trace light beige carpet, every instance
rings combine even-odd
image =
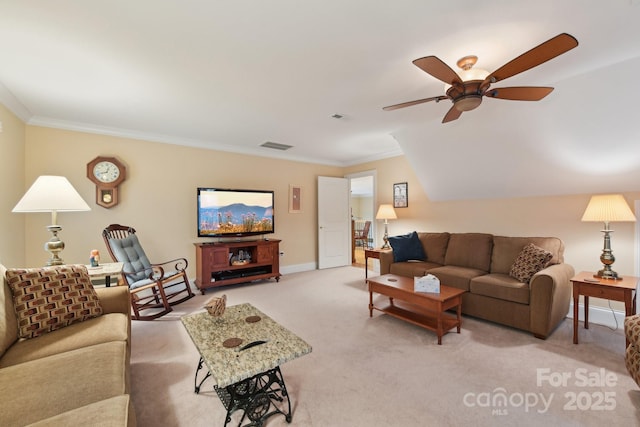
[[[168,316],[152,322],[133,322],[132,359],[132,392],[139,426],[223,426],[226,412],[209,381],[198,396],[194,393],[193,378],[199,355],[179,320],[182,315],[201,310],[205,301],[214,295],[227,294],[229,305],[249,302],[313,345],[313,353],[280,366],[294,407],[292,426],[494,426],[498,425],[541,426],[623,426],[640,425],[640,391],[624,368],[624,331],[596,325],[585,331],[581,325],[579,346],[572,343],[572,320],[567,318],[545,342],[527,333],[465,316],[461,334],[449,333],[443,337],[443,345],[438,346],[436,334],[377,312],[369,319],[368,300],[363,269],[352,267],[339,268],[286,275],[277,283],[273,280],[210,291],[176,307]],[[281,415],[268,419],[267,426],[289,426]]]

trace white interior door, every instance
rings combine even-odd
[[[347,178],[324,177],[318,177],[318,268],[322,269],[343,266],[351,264],[350,244],[351,240],[349,205],[349,182]]]

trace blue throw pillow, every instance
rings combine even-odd
[[[412,260],[424,260],[426,258],[422,244],[416,232],[415,231],[406,235],[388,237],[389,242],[393,250],[394,262],[400,262]]]

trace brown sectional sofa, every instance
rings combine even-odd
[[[552,237],[507,237],[481,233],[433,233],[419,232],[418,236],[427,259],[419,261],[394,262],[393,252],[380,253],[380,274],[395,274],[409,277],[422,276],[428,273],[435,275],[442,284],[469,291],[463,295],[462,310],[465,314],[531,332],[538,338],[546,339],[568,313],[572,292],[570,279],[574,274],[573,267],[565,263],[563,258],[564,246],[562,240]],[[509,275],[511,268],[525,246],[530,243],[549,251],[553,256],[547,266],[533,276],[527,284]]]
[[[135,426],[135,415],[130,397],[129,379],[131,328],[129,291],[127,287],[95,288],[102,309],[102,315],[75,323],[32,338],[18,338],[18,321],[14,308],[11,289],[5,281],[5,267],[0,264],[0,397],[0,424],[4,427],[32,425],[37,426]]]

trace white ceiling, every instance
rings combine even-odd
[[[640,159],[637,98],[640,93],[640,0],[438,1],[416,0],[377,1],[369,0],[207,0],[0,0],[0,100],[27,123],[343,166],[405,153],[431,200],[634,191],[640,190]],[[439,123],[451,104],[447,100],[384,113],[382,106],[443,94],[443,84],[410,63],[413,59],[434,54],[453,67],[461,56],[475,53],[479,58],[477,66],[491,71],[563,31],[575,36],[580,46],[538,67],[504,81],[494,86],[551,85],[556,89],[540,103],[486,99],[479,108],[446,125]],[[266,140],[294,146],[284,153],[259,147]],[[331,118],[334,113],[345,115],[342,119]]]

